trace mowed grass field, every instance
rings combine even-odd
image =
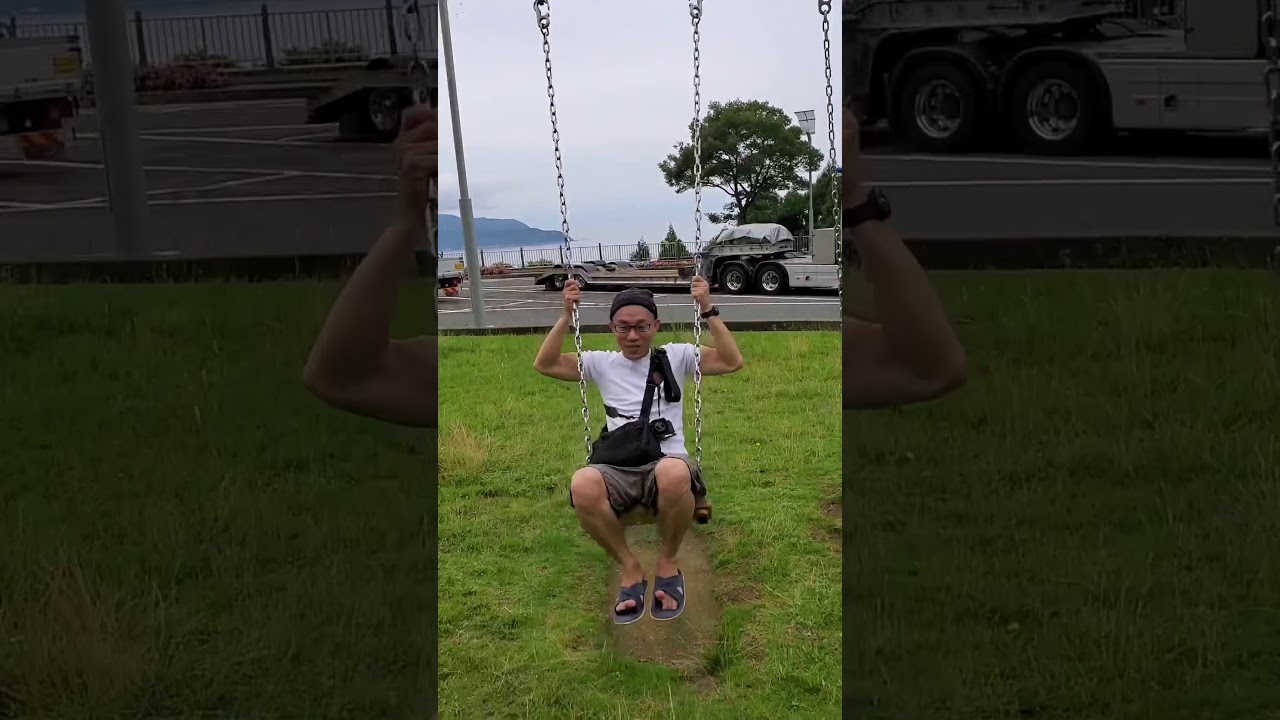
[[[329,283],[302,284],[0,287],[0,651],[0,717],[78,720],[105,718],[429,718],[434,633],[432,568],[435,435],[397,429],[334,412],[306,394],[299,378],[306,354],[338,287]],[[411,308],[430,308],[431,289],[418,286],[407,293],[401,332],[419,331],[430,322]]]
[[[712,524],[694,529],[710,548],[720,613],[714,638],[700,665],[678,668],[636,661],[612,642],[605,610],[617,589],[610,579],[611,560],[583,533],[567,500],[570,476],[585,460],[578,385],[538,376],[531,365],[543,337],[443,337],[440,346],[440,668],[441,718],[585,719],[839,717],[841,700],[839,334],[826,333],[743,333],[736,336],[747,366],[736,375],[704,378],[703,463],[716,516]],[[593,437],[604,420],[594,389],[589,387]],[[617,348],[610,335],[587,335],[586,349]],[[693,387],[686,386],[686,433],[692,443]],[[663,332],[656,342],[691,341],[690,333]]]
[[[969,385],[944,402],[900,411],[848,414],[845,421],[845,592],[847,716],[873,720],[936,720],[1265,720],[1280,715],[1280,278],[1264,273],[1194,271],[944,275],[940,279],[970,353]]]
[[[608,578],[605,556],[584,538],[564,500],[569,474],[583,453],[576,386],[541,378],[529,367],[538,338],[442,340],[440,448],[432,434],[389,428],[327,410],[302,392],[299,368],[336,287],[330,284],[0,287],[0,547],[0,716],[24,718],[424,718],[431,646],[432,461],[439,471],[441,717],[836,717],[843,688],[846,712],[860,718],[1262,720],[1280,717],[1280,489],[1276,448],[1280,391],[1280,296],[1274,275],[1209,272],[956,273],[937,277],[971,355],[970,383],[943,402],[903,410],[845,414],[843,458],[828,442],[841,436],[834,395],[813,396],[810,385],[836,386],[840,371],[805,359],[838,355],[839,340],[820,334],[742,335],[749,369],[707,382],[705,457],[718,517],[701,532],[712,549],[722,607],[720,645],[697,673],[639,665],[612,653],[602,615]],[[421,331],[431,288],[413,287],[398,328]],[[841,519],[833,478],[843,464],[849,518]]]

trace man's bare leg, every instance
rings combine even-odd
[[[692,481],[688,464],[680,458],[665,458],[658,463],[655,471],[658,509],[657,522],[661,539],[661,544],[654,573],[659,577],[675,577],[679,571],[677,556],[684,536],[693,523],[693,512],[695,503],[691,487]],[[672,610],[678,608],[678,601],[659,590],[654,594],[663,609]]]
[[[626,544],[624,527],[613,511],[609,503],[603,476],[598,470],[589,467],[580,469],[573,476],[570,489],[575,511],[582,527],[621,567],[621,586],[626,587],[644,580],[644,570]],[[635,607],[635,601],[625,600],[615,608],[621,613]]]

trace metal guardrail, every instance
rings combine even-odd
[[[131,53],[137,67],[189,65],[225,68],[268,68],[364,61],[377,57],[393,57],[409,50],[402,26],[401,0],[385,0],[384,7],[307,11],[273,12],[265,2],[258,13],[214,16],[146,17],[138,10],[128,19]],[[11,16],[8,20],[11,35],[18,37],[80,36],[88,67],[93,62],[84,23],[32,23]],[[422,0],[422,9],[427,21],[427,54],[437,54],[438,3],[434,0]]]
[[[646,244],[643,251],[639,244],[621,245],[596,245],[574,248],[571,256],[573,263],[590,262],[628,262],[638,265],[644,265],[656,261],[685,261],[693,259],[687,246],[682,245],[678,248],[661,248],[661,246]],[[481,266],[485,268],[496,267],[508,267],[512,269],[533,269],[566,263],[564,247],[537,247],[539,248],[479,249]],[[442,261],[465,260],[462,250],[442,250],[440,256]],[[803,252],[809,249],[809,238],[805,236],[796,236],[794,244],[795,250]]]

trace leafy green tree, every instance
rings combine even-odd
[[[734,101],[724,103],[711,102],[703,123],[701,148],[702,180],[704,185],[722,190],[730,198],[721,213],[708,212],[707,216],[712,224],[744,223],[755,205],[762,202],[767,204],[789,191],[806,189],[808,170],[818,171],[824,156],[807,141],[788,113],[763,101]],[[694,180],[693,126],[689,124],[690,142],[676,143],[674,152],[658,164],[667,184],[682,193],[692,189]]]
[[[678,237],[673,226],[669,224],[668,230],[660,245],[659,254],[660,259],[682,259],[692,257],[692,254],[685,245]]]
[[[783,195],[761,198],[746,215],[745,222],[754,223],[776,223],[785,226],[796,236],[806,235],[808,231],[809,194],[806,188],[801,190],[792,190]],[[832,202],[832,185],[834,173],[828,164],[814,180],[814,224],[817,229],[835,227],[835,207]],[[837,197],[840,190],[839,179],[835,177]]]
[[[647,262],[651,257],[651,252],[649,246],[642,237],[637,244],[636,250],[631,253],[630,258],[631,262],[636,263]]]

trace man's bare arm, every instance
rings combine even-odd
[[[741,369],[744,364],[743,358],[730,331],[722,320],[716,315],[707,320],[708,327],[714,343],[714,347],[703,346],[699,348],[700,361],[702,374],[710,376],[731,374]]]
[[[885,224],[870,221],[853,232],[853,242],[862,261],[864,274],[872,289],[878,324],[859,321],[847,316],[844,321],[843,405],[846,409],[883,407],[921,402],[942,396],[963,384],[965,377],[965,353],[945,314],[941,301],[923,269],[897,234]]]
[[[963,382],[963,370],[955,374],[930,376],[918,374],[910,369],[907,363],[895,356],[893,349],[887,341],[883,326],[848,317],[844,318],[843,380],[843,408],[848,409],[870,409],[895,407],[932,400],[951,392]]]
[[[578,370],[576,353],[562,353],[565,335],[572,322],[570,315],[562,315],[548,333],[544,340],[534,361],[535,370],[545,376],[564,381],[577,381],[581,378]]]
[[[405,341],[391,341],[390,330],[400,282],[414,264],[414,255],[421,227],[400,225],[387,229],[368,255],[355,270],[332,307],[304,368],[304,383],[318,397],[337,408],[360,415],[411,427],[434,427],[437,423],[437,372],[436,337],[424,336]]]

